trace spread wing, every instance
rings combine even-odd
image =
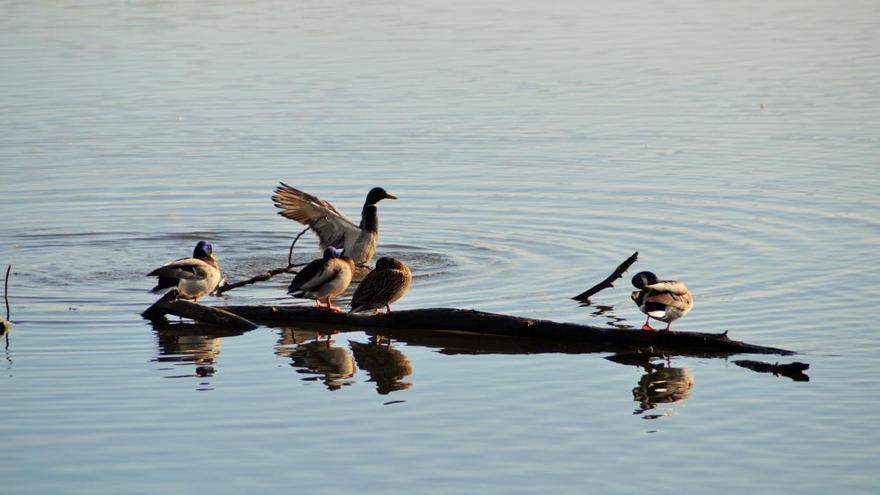
[[[343,239],[346,235],[357,236],[361,230],[339,210],[329,203],[314,196],[299,190],[282,182],[276,189],[272,198],[275,206],[282,210],[277,213],[283,216],[311,227],[319,237],[321,249],[329,246],[344,247]]]
[[[183,258],[168,263],[148,273],[147,276],[156,276],[166,279],[189,279],[202,280],[208,278],[213,267],[207,263],[201,260],[193,258]]]

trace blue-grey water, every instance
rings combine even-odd
[[[0,352],[0,484],[2,493],[231,493],[283,491],[313,493],[877,493],[880,452],[876,309],[880,228],[880,4],[874,1],[616,2],[393,2],[229,2],[1,2],[0,14],[0,265],[13,264],[9,295],[15,329]],[[144,274],[165,261],[188,255],[197,239],[210,239],[230,281],[285,264],[289,242],[300,226],[277,215],[269,196],[281,180],[318,195],[356,217],[367,189],[380,184],[401,198],[380,203],[380,254],[399,256],[413,266],[416,282],[396,309],[451,306],[598,325],[642,325],[642,316],[628,298],[628,277],[583,308],[569,298],[605,277],[629,253],[640,251],[639,268],[687,282],[697,307],[674,329],[729,332],[734,339],[799,351],[795,357],[742,356],[770,362],[809,362],[809,383],[753,372],[724,359],[673,356],[662,371],[675,392],[650,389],[645,369],[605,360],[610,354],[523,353],[470,340],[396,342],[391,349],[373,345],[367,332],[338,333],[329,347],[304,328],[260,328],[240,335],[156,330],[138,316],[154,299]],[[205,299],[208,304],[297,304],[283,294],[290,276]],[[298,261],[317,255],[315,238],[306,234],[295,251]]]

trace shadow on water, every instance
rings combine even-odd
[[[568,354],[608,354],[607,347],[600,348],[587,344],[528,338],[509,337],[457,332],[420,332],[396,329],[392,330],[360,329],[367,337],[367,343],[348,339],[347,345],[338,345],[334,337],[343,331],[338,328],[321,325],[302,325],[294,327],[282,327],[273,350],[276,355],[290,360],[289,365],[302,375],[305,382],[319,382],[332,392],[362,381],[375,384],[376,393],[386,395],[412,387],[413,363],[400,346],[429,348],[442,355],[487,355]],[[633,400],[638,404],[633,413],[649,420],[675,415],[674,405],[688,399],[695,384],[694,376],[685,366],[672,366],[673,355],[650,352],[621,352],[605,357],[611,362],[644,370],[632,391]],[[153,325],[159,341],[157,362],[196,366],[194,373],[173,375],[169,377],[209,376],[214,373],[223,338],[243,335],[245,331],[193,323],[176,322]],[[808,381],[809,377],[802,372],[809,366],[800,362],[787,365],[765,363],[758,361],[737,361],[738,366],[761,373],[772,373],[776,376],[785,376],[795,381]],[[366,373],[366,378],[358,378],[359,369]]]

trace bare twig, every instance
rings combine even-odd
[[[4,297],[6,308],[6,320],[0,318],[0,336],[5,335],[5,342],[6,348],[8,351],[9,341],[9,332],[12,328],[12,324],[10,319],[10,308],[8,298],[8,283],[11,267],[11,265],[9,265],[6,272],[4,287]]]
[[[8,298],[8,284],[11,267],[11,265],[8,265],[5,277],[4,290],[4,297],[6,308],[6,320],[10,321],[10,308]]]
[[[612,274],[602,281],[586,291],[573,297],[572,299],[584,302],[589,302],[589,298],[602,290],[606,288],[613,287],[613,283],[616,279],[620,278],[625,271],[638,259],[638,252],[635,252],[617,267]]]
[[[269,270],[248,279],[231,284],[227,284],[217,288],[215,294],[219,295],[233,289],[247,285],[254,284],[258,282],[265,281],[281,273],[290,273],[293,268],[304,266],[304,264],[296,264]]]
[[[304,233],[311,229],[311,226],[308,226],[295,237],[290,246],[288,258],[288,265],[284,267],[275,268],[254,276],[249,279],[230,284],[226,284],[219,287],[213,292],[217,295],[223,294],[228,291],[239,287],[256,283],[256,282],[265,281],[281,273],[296,273],[290,271],[294,268],[305,266],[307,263],[296,264],[292,263],[292,254],[295,244]]]
[[[301,236],[306,232],[311,229],[311,225],[309,225],[295,237],[291,244],[289,251],[288,262],[288,267],[292,266],[293,265],[292,260],[292,255],[293,249],[296,243]]]

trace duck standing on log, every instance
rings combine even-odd
[[[375,187],[369,191],[362,209],[360,225],[356,225],[330,203],[297,189],[282,182],[276,189],[272,198],[276,207],[280,208],[279,214],[308,226],[318,235],[320,248],[334,247],[343,249],[347,256],[353,259],[357,265],[368,265],[376,250],[378,235],[378,222],[377,203],[383,199],[398,199],[381,187]]]
[[[341,255],[344,251],[333,247],[324,248],[323,257],[312,261],[301,270],[294,278],[287,292],[295,297],[315,300],[317,306],[338,312],[343,311],[338,307],[333,305],[331,299],[343,293],[350,285],[355,268],[354,261],[350,257]],[[321,299],[326,299],[326,307],[321,304]]]
[[[352,298],[351,305],[351,312],[356,312],[373,310],[377,314],[380,308],[385,307],[387,312],[391,312],[390,304],[400,299],[409,289],[412,282],[412,273],[408,266],[402,261],[389,257],[382,257],[377,262],[375,267],[359,284]]]
[[[155,294],[171,288],[178,288],[180,299],[190,299],[196,302],[202,297],[213,292],[221,281],[221,272],[219,264],[212,252],[212,246],[209,242],[202,240],[195,245],[192,257],[179,259],[168,263],[148,273],[149,277],[158,276],[158,283],[151,291]]]
[[[632,284],[640,290],[631,292],[631,298],[647,317],[645,324],[642,326],[642,330],[649,331],[654,329],[648,324],[651,318],[662,321],[667,323],[666,331],[671,331],[671,322],[683,317],[690,312],[693,307],[693,297],[685,284],[674,280],[666,280],[660,281],[653,272],[644,271],[636,274],[632,279]]]

